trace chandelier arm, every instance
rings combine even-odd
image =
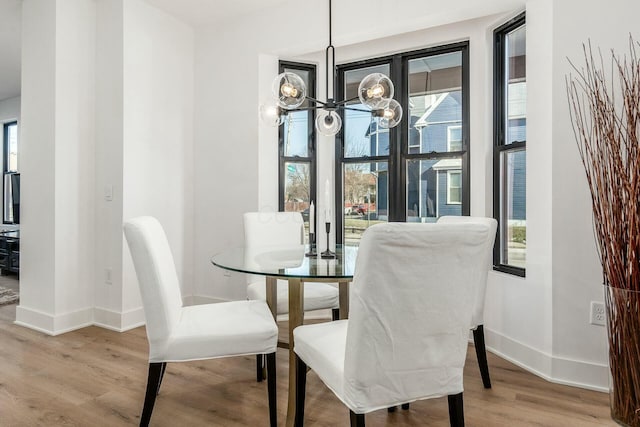
[[[315,103],[321,106],[327,105],[326,104],[326,102],[321,101],[311,97],[307,96],[306,95],[306,99],[311,102]],[[319,108],[319,106],[317,106],[313,108]]]
[[[359,99],[358,95],[357,97],[356,95],[355,97],[341,101],[336,102],[336,105],[343,105],[348,103],[349,102]]]
[[[363,112],[368,113],[372,113],[373,111],[374,110],[370,110],[357,108],[342,106],[339,107],[344,110]]]
[[[309,107],[300,107],[292,109],[286,110],[287,112],[306,111],[310,111],[324,108],[321,106],[311,106]]]

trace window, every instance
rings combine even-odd
[[[449,126],[447,130],[447,143],[448,151],[462,151],[462,131],[461,126]]]
[[[3,223],[8,224],[19,223],[19,184],[18,161],[18,126],[17,122],[4,123],[3,140]]]
[[[494,36],[494,215],[499,224],[498,237],[494,252],[494,269],[525,277],[526,253],[526,99],[527,95],[526,80],[526,36],[525,15],[522,14],[495,30]]]
[[[337,216],[337,241],[344,243],[357,242],[366,228],[376,223],[390,221],[413,222],[435,222],[441,215],[468,215],[469,210],[468,77],[468,44],[464,42],[338,66],[337,99],[354,99],[348,105],[358,108],[357,88],[363,77],[374,72],[384,73],[392,79],[395,87],[395,99],[403,106],[404,116],[400,125],[392,129],[379,129],[376,120],[367,112],[345,110],[342,117],[343,127],[337,136],[336,153],[336,206],[342,206],[342,215]]]
[[[461,189],[461,171],[447,171],[447,204],[462,204]]]
[[[315,201],[316,187],[315,138],[315,129],[314,125],[315,113],[311,111],[292,111],[287,114],[284,124],[279,131],[279,211],[297,211],[302,213],[307,229],[309,218],[309,208],[311,201]],[[280,61],[280,72],[293,72],[300,76],[306,84],[308,96],[315,98],[315,80],[316,70],[314,65]],[[308,100],[301,107],[307,107]]]

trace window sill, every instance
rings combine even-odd
[[[526,277],[526,270],[523,268],[516,267],[505,265],[494,265],[493,267],[493,271],[496,271],[513,275],[520,277]]]

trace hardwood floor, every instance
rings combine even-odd
[[[0,307],[0,426],[121,426],[138,425],[146,383],[147,363],[147,342],[143,327],[121,334],[93,326],[53,338],[13,324],[16,305]],[[491,354],[488,359],[494,388],[487,390],[482,388],[474,351],[470,347],[465,373],[464,409],[467,426],[614,426],[609,416],[608,395],[549,383]],[[150,424],[157,426],[268,426],[267,383],[255,383],[255,358],[251,356],[197,362],[169,364]],[[366,415],[367,426],[449,426],[446,398],[414,402],[409,411],[398,410],[390,415],[384,410]],[[307,378],[306,426],[348,426],[349,412],[321,382],[311,371]],[[287,374],[287,351],[278,349],[278,399],[279,425],[285,422]]]

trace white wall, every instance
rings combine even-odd
[[[171,16],[139,0],[128,1],[124,2],[124,102],[123,216],[124,220],[141,215],[153,215],[162,223],[169,240],[183,288],[183,294],[192,295],[192,284],[193,198],[193,140],[194,34],[190,27]],[[124,312],[139,307],[138,286],[130,256],[124,255],[123,299]]]
[[[56,145],[55,156],[55,181],[56,185],[55,216],[55,230],[56,282],[66,286],[56,286],[56,312],[71,313],[78,310],[93,310],[93,283],[94,233],[94,128],[95,2],[85,0],[57,1],[56,38],[56,75],[55,118],[56,122],[55,137]]]
[[[93,179],[94,131],[94,62],[95,2],[86,0],[48,2],[24,1],[23,6],[23,34],[21,166],[23,189],[22,193],[21,262],[21,301],[17,311],[17,322],[54,334],[91,323],[93,311],[93,230],[94,226]]]
[[[95,321],[99,325],[117,330],[125,330],[142,324],[144,320],[135,272],[122,231],[122,221],[141,215],[153,215],[161,221],[168,237],[185,294],[191,295],[191,245],[193,230],[192,148],[193,140],[193,31],[183,23],[140,0],[115,1],[101,0],[98,4],[97,106],[98,110],[96,172],[97,215],[96,230],[98,247],[95,265],[96,282]],[[105,189],[113,188],[113,200],[109,201],[104,198]],[[107,283],[105,269],[112,269],[112,283]]]
[[[21,301],[16,311],[17,321],[43,329],[53,329],[52,317],[55,313],[55,268],[54,245],[55,173],[53,161],[55,157],[55,29],[56,3],[28,0],[23,2],[22,45],[21,139],[20,143],[21,179]],[[23,311],[26,306],[36,319],[27,318]]]
[[[623,0],[615,0],[607,3],[607,7],[583,7],[583,2],[569,0],[554,3],[553,50],[553,113],[556,118],[553,122],[553,314],[554,323],[553,340],[554,354],[563,359],[583,359],[585,363],[606,364],[607,351],[605,327],[589,325],[590,301],[603,301],[602,273],[595,246],[592,226],[591,203],[585,176],[569,120],[568,105],[565,93],[565,76],[572,71],[566,57],[578,65],[584,65],[582,44],[590,40],[595,49],[601,48],[606,70],[610,71],[610,52],[613,48],[617,54],[629,54],[629,34],[635,38],[636,44],[640,39],[636,17],[640,15],[640,3]],[[606,387],[606,373],[602,381]]]
[[[16,121],[20,121],[20,114],[21,96],[0,100],[0,124],[8,122]]]
[[[594,2],[562,1],[541,0],[527,2],[527,58],[528,92],[537,95],[528,97],[527,185],[527,279],[519,279],[496,273],[492,273],[487,296],[487,323],[490,327],[488,343],[504,355],[553,381],[572,384],[605,391],[608,386],[606,334],[604,327],[589,324],[590,301],[603,301],[602,275],[592,229],[591,203],[585,176],[570,123],[564,78],[571,70],[567,58],[578,64],[583,64],[582,44],[590,39],[594,47],[601,47],[605,59],[611,48],[623,53],[628,51],[628,38],[630,33],[638,38],[634,17],[640,12],[640,4],[618,0],[603,8]]]
[[[133,319],[127,318],[122,314],[123,240],[122,234],[123,210],[123,155],[124,133],[123,127],[124,99],[123,85],[124,77],[124,50],[123,1],[98,0],[97,5],[96,34],[96,85],[96,115],[95,200],[96,205],[94,279],[95,294],[94,307],[94,321],[99,325],[119,330],[140,321],[141,313],[132,313]],[[107,269],[111,270],[112,284],[107,284],[105,278]],[[105,191],[112,191],[112,200],[106,200]]]
[[[549,102],[552,91],[549,52],[552,48],[551,28],[552,20],[552,0],[527,1],[526,13],[527,51],[527,87],[529,95],[527,99],[527,252],[526,279],[498,272],[490,272],[486,297],[485,320],[487,345],[500,354],[549,379],[551,371],[552,342],[551,271],[551,188],[552,136],[549,124],[554,119]],[[488,38],[492,38],[492,29],[507,21],[498,19],[490,29]]]
[[[23,187],[21,302],[17,310],[17,323],[52,335],[91,324],[122,330],[143,324],[144,320],[135,276],[122,231],[123,219],[143,214],[157,216],[165,225],[185,291],[190,293],[193,196],[191,171],[193,159],[193,31],[186,25],[138,0],[80,0],[48,1],[26,0],[23,7],[23,75],[21,160]],[[112,189],[112,200],[105,200],[106,189]],[[106,281],[106,269],[111,269],[111,284]]]

